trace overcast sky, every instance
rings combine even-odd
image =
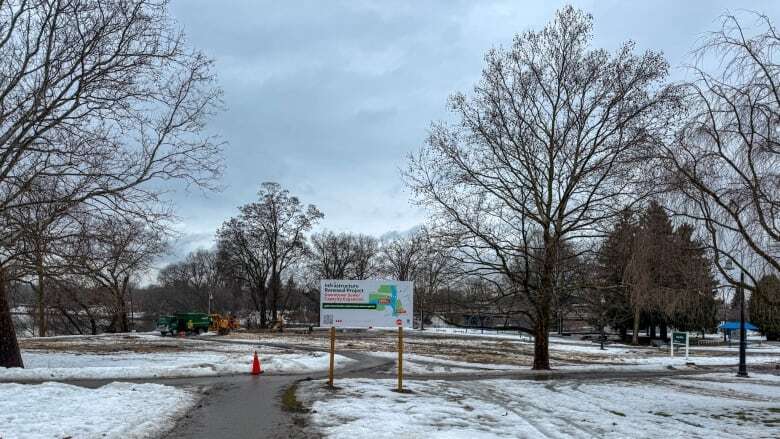
[[[226,142],[225,191],[215,194],[175,192],[174,199],[184,237],[177,245],[176,257],[194,248],[212,246],[215,229],[241,205],[254,200],[261,181],[277,181],[306,203],[314,203],[326,214],[320,228],[380,235],[391,230],[406,230],[424,221],[424,213],[411,206],[399,174],[408,153],[422,146],[430,122],[446,118],[445,101],[452,92],[469,90],[479,78],[484,53],[491,47],[510,44],[514,34],[542,27],[565,2],[495,1],[343,1],[172,0],[172,13],[185,31],[191,44],[213,57],[227,110],[212,121],[208,130],[221,135]],[[651,49],[663,51],[673,67],[681,65],[702,33],[717,27],[717,17],[737,2],[717,1],[585,1],[572,3],[595,16],[595,46],[613,49],[627,39],[635,40],[640,50]],[[739,7],[763,11],[778,21],[778,1],[740,1]]]

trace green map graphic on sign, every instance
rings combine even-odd
[[[376,293],[369,294],[369,303],[376,305],[376,310],[383,311],[388,306],[392,308],[392,315],[396,316],[407,313],[401,301],[398,297],[396,285],[391,285],[383,284],[378,288]]]
[[[322,279],[320,283],[320,326],[350,327],[394,327],[399,326],[412,327],[414,311],[413,282],[382,279],[350,280],[334,280]]]

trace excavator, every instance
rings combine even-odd
[[[225,317],[220,314],[210,314],[211,321],[211,325],[209,327],[209,331],[218,333],[220,335],[227,335],[231,331],[239,328],[239,324],[237,320],[232,316]]]

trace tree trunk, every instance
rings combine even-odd
[[[17,340],[9,303],[7,296],[4,269],[0,267],[0,367],[24,367]]]
[[[668,340],[668,328],[666,322],[661,322],[660,325],[660,336],[661,340],[666,341]]]
[[[124,290],[120,288],[115,293],[115,313],[113,317],[111,326],[114,332],[128,332],[128,322],[126,304],[124,298]]]
[[[424,330],[424,309],[423,300],[421,299],[419,304],[420,306],[420,329],[421,331]]]
[[[549,337],[548,333],[549,319],[549,311],[547,314],[547,318],[543,318],[544,311],[542,311],[538,317],[536,322],[534,325],[534,357],[533,370],[550,370],[549,357]]]
[[[544,241],[545,245],[545,249],[540,276],[540,297],[538,297],[535,309],[536,313],[534,324],[534,359],[533,370],[550,370],[549,357],[549,334],[551,314],[551,303],[555,290],[554,272],[555,274],[557,255],[557,248],[558,242],[545,231]]]
[[[58,306],[58,308],[60,312],[71,325],[75,328],[78,333],[78,334],[83,335],[83,331],[81,327],[78,323],[67,311],[64,307],[60,306]]]
[[[651,323],[651,324],[649,327],[649,335],[651,340],[657,339],[656,338],[656,328],[655,323]]]
[[[634,311],[633,331],[632,340],[632,344],[634,345],[639,345],[638,338],[640,322],[640,312],[638,306]]]
[[[280,290],[281,282],[280,277],[281,273],[277,273],[274,271],[271,278],[271,301],[270,305],[271,309],[271,318],[272,322],[277,322],[277,312],[278,298]]]
[[[264,329],[265,328],[267,327],[267,311],[266,302],[264,298],[260,301],[260,328]]]
[[[44,290],[44,271],[42,257],[39,253],[36,258],[36,272],[38,281],[37,296],[38,317],[37,315],[38,335],[41,337],[45,337],[47,332],[45,311],[46,305]]]
[[[129,276],[125,276],[122,282],[121,287],[122,309],[122,313],[120,322],[121,332],[129,332],[130,328],[128,315],[125,297],[127,297],[129,289]],[[130,311],[132,312],[132,308]]]
[[[559,311],[558,326],[558,334],[561,335],[563,334],[563,325],[564,315],[563,310],[561,310]]]
[[[627,338],[627,332],[628,328],[625,326],[623,326],[619,328],[620,336],[621,341],[625,341]]]

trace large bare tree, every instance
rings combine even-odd
[[[307,256],[308,262],[308,269],[315,280],[324,279],[364,279],[375,272],[376,259],[378,247],[376,238],[364,234],[341,233],[337,234],[330,231],[326,231],[319,233],[313,234],[310,240],[309,251]]]
[[[149,215],[161,198],[164,186],[146,184],[156,181],[184,180],[191,185],[210,188],[221,170],[220,144],[202,131],[206,120],[219,106],[220,91],[214,84],[210,59],[187,47],[182,33],[169,17],[166,0],[9,0],[0,2],[0,271],[14,261],[15,243],[21,232],[7,214],[30,203],[54,205],[53,215],[78,205],[99,212],[114,210]],[[0,281],[0,366],[22,366],[5,292]],[[26,196],[42,180],[59,189],[34,199]]]
[[[306,234],[324,215],[313,205],[304,206],[297,197],[291,195],[277,183],[265,182],[258,193],[259,200],[239,207],[240,214],[224,223],[218,234],[218,244],[223,265],[229,271],[233,266],[233,271],[249,288],[257,309],[261,314],[261,326],[266,327],[269,310],[271,320],[275,322],[282,292],[282,274],[296,263],[301,262],[306,253]]]
[[[167,251],[167,246],[165,230],[141,221],[129,220],[118,216],[114,216],[97,221],[91,220],[85,223],[78,241],[78,249],[73,256],[74,260],[72,266],[80,268],[82,274],[93,288],[104,292],[111,300],[107,302],[112,315],[108,330],[112,332],[125,332],[129,331],[127,306],[131,281],[148,272],[155,260]]]
[[[420,323],[419,328],[423,331],[427,319],[433,311],[442,309],[439,303],[438,307],[433,304],[438,302],[440,290],[459,277],[461,272],[461,267],[458,260],[452,254],[454,250],[444,241],[435,236],[423,227],[419,232],[423,241],[423,253],[416,265],[414,296],[415,302],[415,308],[418,312]]]
[[[780,273],[780,63],[780,36],[767,16],[748,12],[738,15],[723,15],[720,29],[710,34],[697,52],[696,64],[690,68],[693,80],[684,84],[687,111],[683,115],[682,125],[673,141],[665,143],[660,165],[671,173],[666,179],[678,197],[674,211],[694,224],[703,225],[708,237],[707,243],[721,274],[733,284],[741,284],[738,273],[724,269],[728,260],[749,277],[741,286],[751,290],[763,273]]]
[[[428,249],[427,244],[426,233],[421,230],[415,230],[406,235],[396,237],[392,239],[387,239],[382,242],[380,247],[381,269],[382,274],[392,279],[403,281],[414,281],[422,268],[423,260]]]
[[[240,208],[242,216],[248,220],[260,235],[267,252],[270,266],[269,283],[271,320],[276,322],[279,300],[282,288],[282,273],[293,265],[299,262],[306,255],[306,233],[324,216],[312,203],[307,206],[303,205],[297,197],[290,195],[289,191],[281,187],[278,183],[270,182],[265,182],[258,193],[259,201],[245,205]]]
[[[228,284],[232,285],[236,290],[248,292],[255,311],[260,313],[261,327],[265,327],[267,323],[267,304],[268,282],[271,267],[269,254],[263,238],[249,219],[241,215],[225,221],[217,232],[217,260],[220,272]]]
[[[603,222],[637,197],[635,184],[641,173],[638,160],[646,148],[658,140],[672,91],[659,88],[667,73],[667,64],[661,54],[649,51],[637,55],[631,42],[623,44],[613,53],[588,47],[592,38],[592,16],[567,6],[542,31],[529,31],[517,36],[510,48],[489,51],[481,79],[470,95],[454,94],[449,105],[457,122],[433,124],[426,147],[411,157],[405,176],[419,203],[430,210],[432,226],[439,235],[449,235],[465,259],[484,273],[499,273],[509,279],[508,293],[520,297],[524,304],[523,311],[533,323],[535,340],[534,369],[549,369],[548,334],[552,307],[559,287],[556,283],[556,267],[563,262],[559,250],[567,243],[576,249],[575,240],[596,236]]]

